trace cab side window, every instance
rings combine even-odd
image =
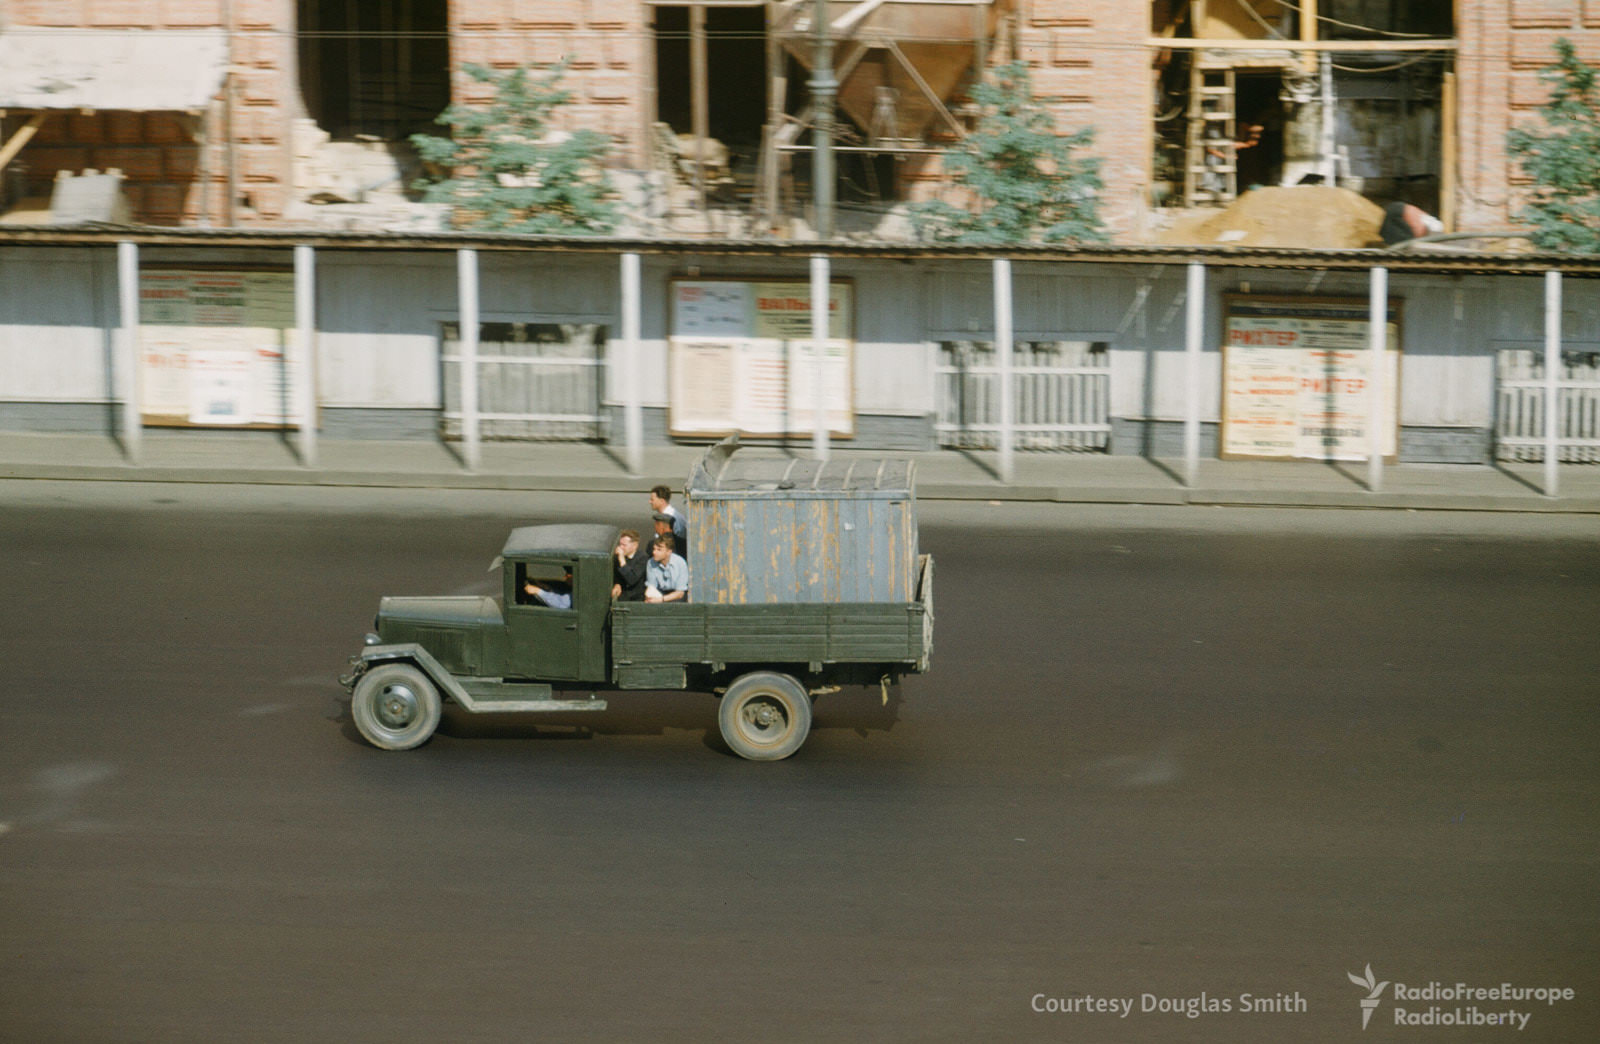
[[[515,563],[513,591],[517,605],[563,609],[576,609],[572,566],[550,562],[532,561]]]

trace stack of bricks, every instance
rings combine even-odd
[[[1572,40],[1580,57],[1591,64],[1600,63],[1600,0],[1457,0],[1458,61],[1457,98],[1459,137],[1456,227],[1463,229],[1491,229],[1512,226],[1529,184],[1525,174],[1505,151],[1506,132],[1514,125],[1538,122],[1538,109],[1546,102],[1548,93],[1539,73],[1556,62],[1555,41],[1562,37]]]
[[[463,0],[450,6],[453,100],[477,105],[489,101],[485,86],[462,73],[464,65],[483,65],[503,70],[521,66],[547,67],[564,60],[569,64],[560,86],[572,94],[572,101],[557,116],[564,129],[586,128],[607,134],[619,143],[621,156],[628,165],[643,166],[649,161],[643,102],[649,86],[642,77],[652,64],[649,58],[648,7],[637,0]]]
[[[231,48],[237,70],[231,120],[238,195],[232,218],[239,225],[271,224],[285,212],[289,159],[285,144],[293,92],[295,0],[195,0],[0,0],[5,25],[77,28],[102,32],[172,29],[223,29],[227,8],[232,7],[235,26]],[[203,156],[197,137],[202,121],[183,113],[105,110],[52,112],[18,161],[26,165],[29,193],[47,193],[58,171],[118,168],[135,221],[154,224],[194,224],[204,215],[212,225],[225,221],[229,155],[226,143],[229,127],[226,101],[220,89],[202,120],[209,143]]]

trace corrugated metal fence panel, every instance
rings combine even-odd
[[[116,270],[111,250],[98,257],[83,251],[0,248],[0,400],[100,400],[115,397],[110,382],[114,335],[105,324],[116,322]]]
[[[1015,343],[1012,362],[1014,446],[1020,449],[1106,451],[1110,435],[1110,353],[1105,342],[1045,341]],[[997,448],[1000,422],[999,377],[993,344],[986,341],[942,341],[937,376],[937,430],[940,446],[975,449]]]
[[[1542,349],[1503,349],[1497,359],[1496,426],[1496,458],[1503,461],[1538,462],[1544,461],[1546,404],[1545,369]],[[1558,460],[1568,463],[1600,463],[1600,351],[1567,351],[1563,352],[1562,367],[1558,379]]]
[[[325,405],[437,410],[440,402],[440,348],[437,305],[446,300],[453,311],[455,269],[452,258],[398,254],[351,254],[322,250],[317,254],[318,394]]]
[[[482,323],[477,355],[479,430],[484,439],[523,440],[591,440],[604,438],[603,398],[605,327],[595,323],[501,323]],[[445,438],[461,438],[459,326],[452,322],[444,324],[443,376],[445,409],[442,422]]]

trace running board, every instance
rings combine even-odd
[[[496,681],[461,682],[460,689],[452,694],[458,703],[471,713],[528,712],[582,712],[603,711],[607,709],[607,701],[591,697],[584,699],[553,699],[551,685],[536,683],[507,683]]]

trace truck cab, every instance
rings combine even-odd
[[[451,675],[518,681],[604,683],[610,679],[607,633],[612,577],[611,555],[618,531],[609,525],[533,525],[512,530],[494,566],[501,574],[501,599],[478,596],[386,597],[380,601],[374,646],[418,646]],[[550,608],[526,591],[530,581],[544,587],[564,587],[571,592],[571,608]]]
[[[513,529],[500,556],[503,591],[503,655],[494,673],[506,679],[601,683],[610,681],[607,633],[617,528],[603,525],[544,525]],[[543,604],[525,590],[530,581],[542,586],[565,586],[571,591],[571,608],[553,608]]]

